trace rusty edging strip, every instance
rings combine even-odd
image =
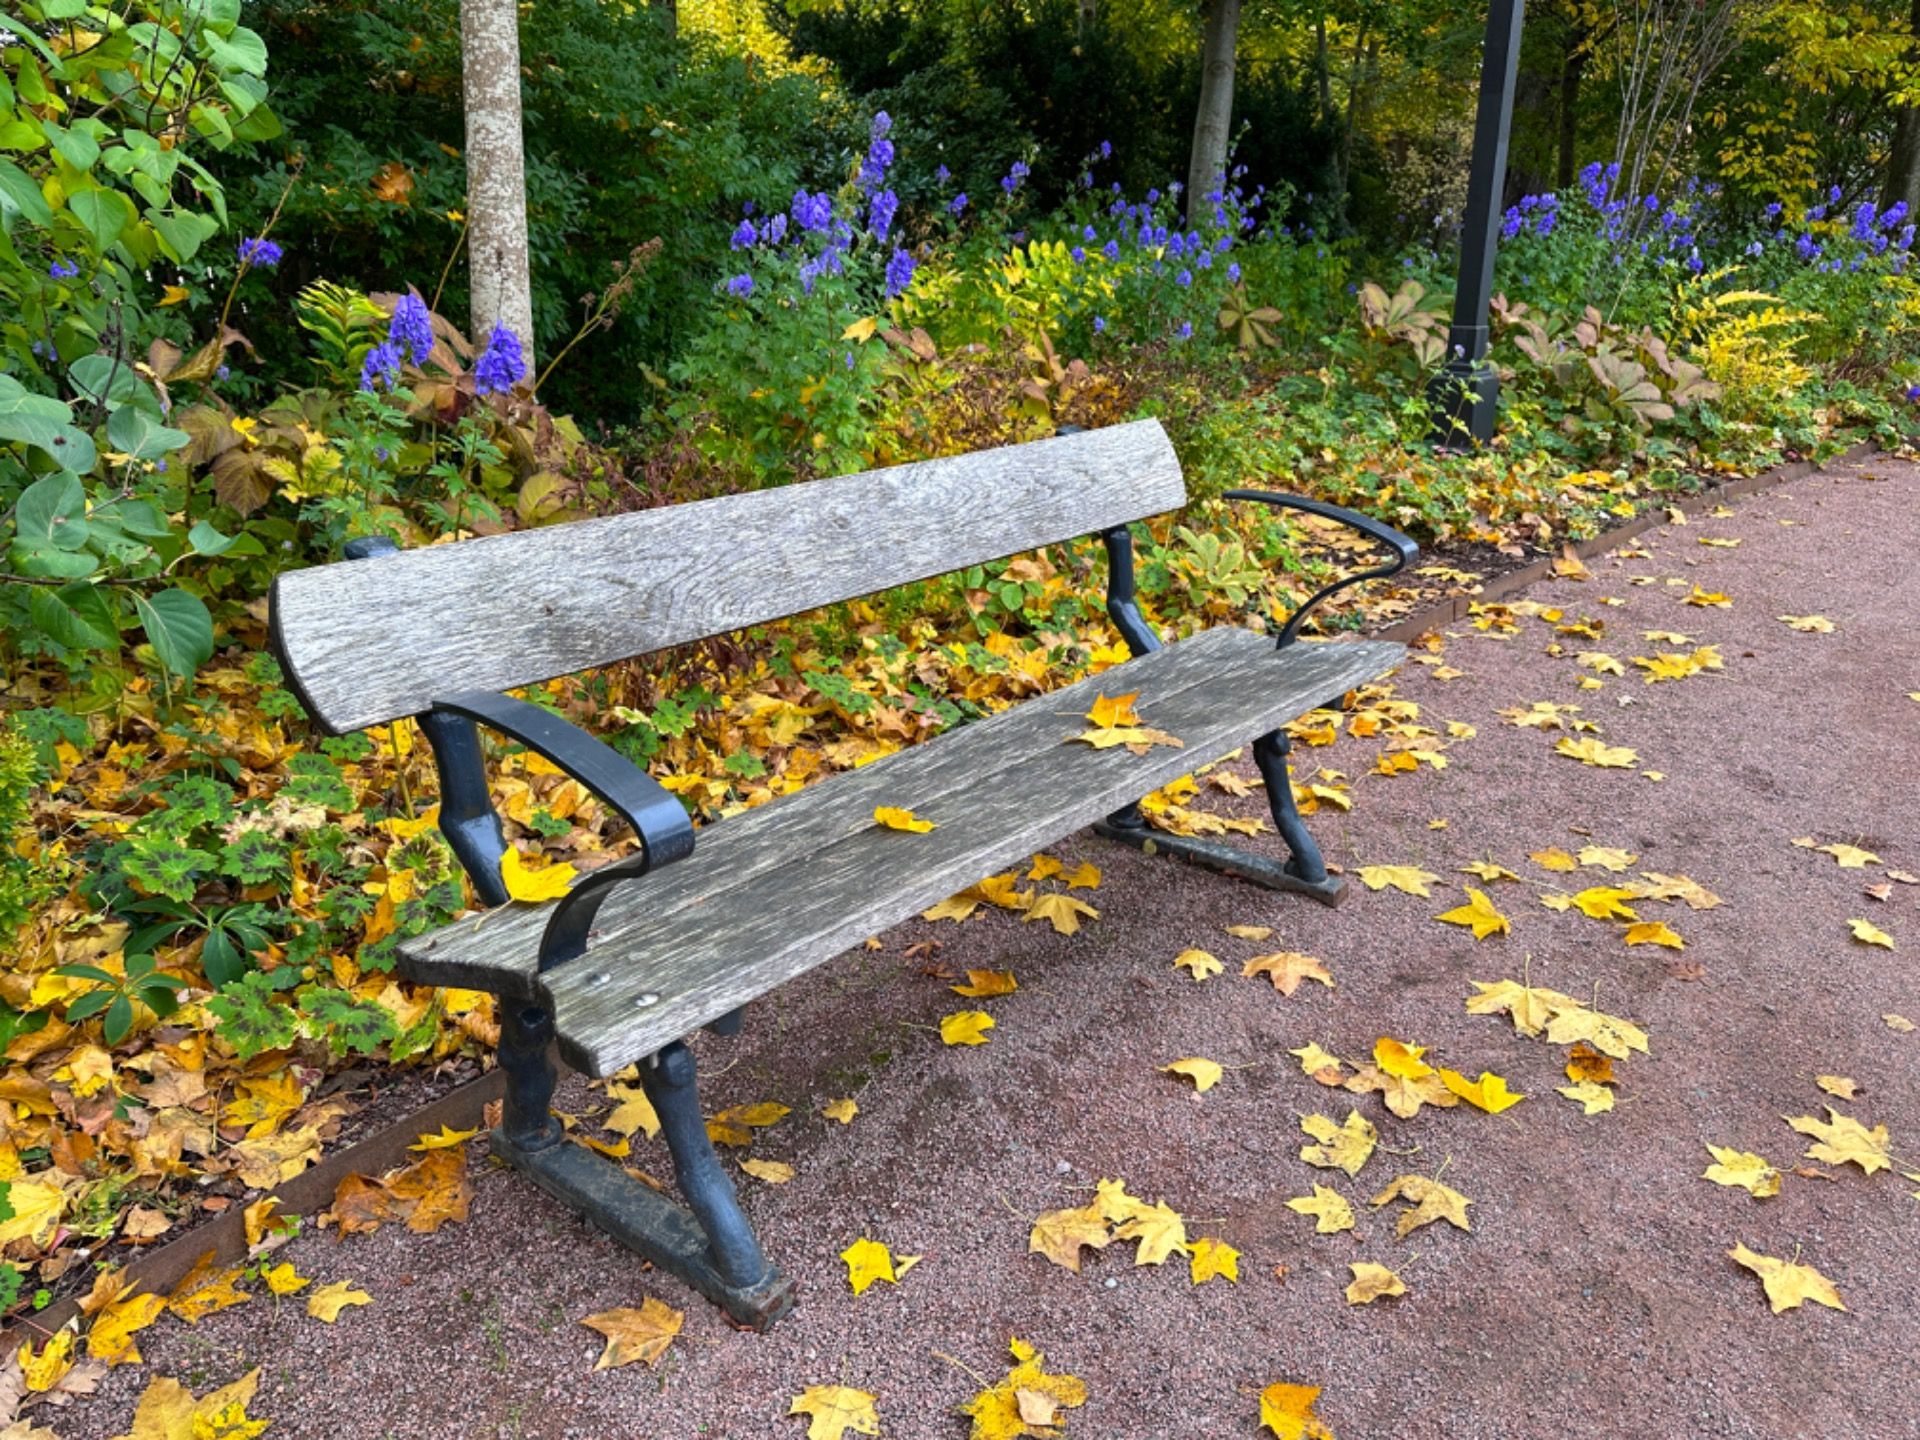
[[[378,1174],[403,1162],[419,1136],[445,1125],[456,1130],[480,1126],[484,1108],[503,1093],[503,1072],[495,1068],[455,1089],[408,1116],[341,1150],[269,1193],[280,1201],[279,1215],[311,1214],[329,1205],[342,1179],[353,1173]],[[247,1252],[243,1205],[237,1203],[217,1217],[160,1246],[140,1252],[126,1262],[125,1273],[134,1292],[167,1293],[211,1250],[220,1264],[240,1261]],[[0,1358],[24,1341],[38,1342],[55,1333],[79,1312],[78,1297],[69,1297],[35,1314],[19,1316],[0,1336]]]
[[[1802,460],[1716,486],[1708,492],[1645,511],[1591,539],[1573,544],[1574,552],[1584,561],[1600,555],[1664,522],[1665,510],[1677,508],[1687,515],[1698,515],[1727,500],[1747,497],[1836,467],[1868,459],[1880,452],[1871,441],[1856,444],[1824,464]],[[1556,556],[1548,556],[1487,582],[1480,595],[1448,597],[1377,633],[1376,638],[1409,645],[1427,632],[1437,630],[1467,615],[1470,605],[1497,601],[1517,593],[1550,574]]]

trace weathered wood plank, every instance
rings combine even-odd
[[[862,474],[286,572],[276,579],[270,599],[274,642],[290,681],[314,718],[335,734],[417,713],[445,694],[474,689],[505,690],[784,617],[1165,512],[1185,502],[1178,461],[1158,421],[1142,422]]]
[[[424,983],[539,985],[551,999],[568,1063],[591,1073],[608,1074],[908,916],[1141,795],[1382,673],[1403,657],[1402,647],[1371,642],[1304,644],[1276,653],[1269,638],[1224,626],[772,804],[703,831],[693,858],[621,891],[608,901],[590,954],[535,983],[529,971],[543,913],[498,913],[404,943],[402,972]],[[1139,689],[1142,718],[1184,739],[1185,749],[1157,748],[1144,757],[1068,744],[1095,696]],[[871,821],[875,805],[910,807],[939,827],[924,836],[885,831]]]

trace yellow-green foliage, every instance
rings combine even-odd
[[[1723,269],[1703,276],[1682,289],[1677,316],[1683,333],[1709,379],[1722,388],[1717,408],[1729,420],[1751,424],[1811,379],[1813,371],[1800,360],[1798,352],[1806,324],[1821,317],[1788,307],[1779,297],[1759,290],[1730,290],[1712,294],[1709,286],[1735,272]]]
[[[47,884],[30,857],[37,843],[29,821],[29,797],[39,778],[32,744],[9,723],[0,722],[0,949],[10,949],[13,937],[44,893]]]

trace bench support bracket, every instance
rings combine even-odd
[[[641,1064],[641,1082],[658,1115],[687,1205],[683,1206],[585,1147],[565,1142],[547,1107],[556,1077],[549,1017],[534,1007],[535,1023],[511,1014],[503,1027],[501,1062],[509,1078],[502,1125],[491,1134],[492,1152],[619,1242],[713,1301],[741,1326],[764,1331],[793,1307],[795,1285],[765,1258],[706,1133],[696,1090],[694,1056],[677,1040]]]
[[[1305,894],[1329,906],[1338,906],[1346,896],[1345,880],[1330,874],[1295,805],[1286,762],[1291,743],[1284,730],[1276,730],[1257,739],[1252,750],[1266,787],[1276,828],[1292,853],[1284,863],[1221,842],[1154,831],[1134,804],[1094,825],[1095,833],[1150,853],[1167,853],[1214,871],[1277,891]]]

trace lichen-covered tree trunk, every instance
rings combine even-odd
[[[533,370],[534,344],[527,227],[517,4],[512,0],[461,0],[461,12],[468,190],[467,203],[472,339],[480,345],[496,323],[508,326],[523,342],[529,371]]]
[[[1895,130],[1889,155],[1882,209],[1904,201],[1912,211],[1920,212],[1920,105],[1899,105],[1895,111]],[[1920,0],[1914,0],[1911,21],[1912,34],[1920,37]]]
[[[1187,214],[1189,226],[1196,229],[1211,208],[1204,197],[1215,188],[1226,164],[1231,128],[1238,24],[1243,0],[1209,0],[1204,16],[1201,83],[1187,181]]]

